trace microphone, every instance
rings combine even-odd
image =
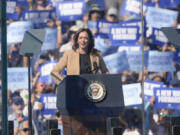
[[[85,64],[86,68],[86,72],[90,74],[92,73],[91,69],[91,65],[90,67],[88,63]]]
[[[95,74],[97,73],[99,68],[98,69],[97,62],[93,62],[93,63]]]
[[[91,74],[92,73],[91,68],[89,65],[87,68],[87,72]]]

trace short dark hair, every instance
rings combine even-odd
[[[77,41],[78,41],[79,34],[82,32],[87,32],[89,40],[88,49],[88,53],[87,51],[88,55],[92,50],[94,47],[94,38],[92,32],[91,33],[90,29],[86,28],[83,28],[79,30],[74,36],[74,43],[73,50],[77,50],[79,47],[79,45]]]

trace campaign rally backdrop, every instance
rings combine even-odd
[[[111,22],[104,20],[98,20],[97,25],[98,35],[103,38],[108,38],[109,30],[110,26],[114,26],[118,25],[118,22]]]
[[[146,18],[148,28],[149,27],[159,28],[164,27],[172,27],[174,23],[175,23],[177,19],[178,13],[179,12],[167,9],[159,8],[152,7],[148,7]]]
[[[42,51],[49,50],[54,50],[56,48],[57,38],[57,29],[51,28],[46,28],[45,31],[46,29],[46,33],[45,38],[43,42],[42,48],[41,49]]]
[[[48,85],[52,83],[53,85],[54,83],[54,82],[51,77],[50,74],[52,70],[55,65],[55,63],[56,65],[58,61],[56,60],[54,61],[49,61],[43,64],[38,68],[38,72],[40,72],[40,77],[38,78],[38,82],[43,82]]]
[[[155,72],[170,72],[175,71],[175,68],[173,64],[173,59],[174,55],[173,52],[163,52],[153,51],[149,51],[148,65],[147,67],[148,71]]]
[[[66,1],[57,3],[56,8],[56,14],[58,18],[62,21],[69,22],[67,21],[72,21],[82,19],[84,12],[85,14],[86,5],[84,0],[80,0],[82,1]]]
[[[112,45],[116,45],[125,44],[135,43],[138,42],[140,35],[140,31],[138,26],[123,26],[120,25],[116,26],[111,26],[109,29],[109,40],[111,41]]]
[[[164,88],[160,87],[162,88],[155,88],[154,90],[155,100],[156,98],[155,105],[153,105],[157,108],[161,108],[174,109],[179,110],[180,108],[180,88]]]
[[[125,52],[123,51],[124,52],[119,52],[108,55],[104,57],[104,60],[106,64],[108,69],[109,69],[110,73],[121,73],[126,70],[129,70],[129,64],[128,66],[127,56]]]
[[[144,99],[146,102],[149,101],[152,96],[155,96],[154,92],[154,88],[159,88],[163,87],[164,83],[162,82],[158,82],[150,80],[145,80],[144,83]]]
[[[138,105],[142,104],[142,98],[140,97],[141,93],[141,84],[139,83],[136,83],[132,84],[125,84],[122,86],[123,90],[124,104],[126,106],[131,106]]]
[[[140,44],[133,44],[135,43],[132,44],[122,45],[118,47],[118,52],[123,51],[131,51],[129,52],[133,51],[137,51],[140,52],[142,47],[142,45]]]
[[[34,28],[32,22],[26,21],[18,21],[16,22],[10,23],[7,27],[7,43],[8,45],[12,44],[21,43],[23,40],[24,35],[26,31]]]
[[[129,14],[132,15],[136,15],[140,16],[141,10],[141,0],[125,0],[123,3],[121,10],[121,15]],[[144,1],[143,5],[144,11],[145,14],[147,11],[147,9],[149,6],[154,7],[155,5],[155,1],[153,0],[147,0],[149,1]]]
[[[57,109],[56,104],[57,97],[56,94],[41,94],[40,101],[42,103],[43,107],[42,111],[41,109],[41,114],[44,115],[50,115],[48,114],[54,115]]]
[[[152,31],[152,36],[151,34],[152,39],[152,43],[157,44],[155,45],[163,46],[164,44],[168,44],[168,42],[169,42],[167,37],[166,36],[161,30],[162,29],[157,28],[153,28]]]
[[[107,55],[103,57],[108,69],[112,73],[121,73],[126,70],[135,71],[137,72],[142,71],[142,56],[141,52],[137,51],[120,51],[112,54]],[[147,67],[148,71],[151,72],[171,72],[175,71],[175,67],[173,64],[174,54],[171,52],[167,52],[149,51],[145,51],[144,54],[144,66]]]
[[[162,8],[177,8],[177,7],[180,3],[180,1],[178,0],[159,0],[159,6]]]
[[[28,68],[26,67],[10,67],[12,68],[8,68],[7,71],[8,71],[7,73],[8,77],[7,75],[8,81],[8,89],[11,90],[27,89],[28,89]]]
[[[36,28],[43,28],[47,27],[47,24],[49,20],[55,19],[55,12],[52,10],[39,10],[41,11],[37,10],[26,10],[24,14],[23,15],[23,20],[27,21],[31,21],[33,24],[35,29]]]

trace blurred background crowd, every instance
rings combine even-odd
[[[162,26],[171,27],[178,30],[180,27],[180,2],[168,0],[144,0],[144,13],[142,13],[140,0],[83,0],[85,8],[78,18],[68,16],[69,18],[63,17],[58,13],[61,8],[58,4],[67,2],[71,3],[80,1],[74,0],[24,0],[22,5],[20,1],[7,0],[7,33],[11,36],[7,36],[8,44],[8,51],[7,53],[8,61],[8,120],[14,121],[14,135],[23,135],[28,134],[28,88],[25,82],[27,79],[27,72],[28,62],[27,57],[20,55],[19,51],[22,44],[23,31],[33,28],[36,29],[47,29],[45,39],[46,43],[43,44],[41,53],[31,57],[31,64],[32,74],[31,78],[32,88],[33,121],[34,134],[41,135],[46,134],[46,122],[49,118],[58,120],[58,128],[62,130],[61,112],[56,109],[56,97],[57,87],[50,77],[50,72],[53,67],[61,57],[65,51],[71,50],[73,45],[73,36],[80,28],[89,28],[93,33],[95,40],[95,48],[101,50],[106,63],[111,73],[120,74],[122,78],[123,85],[127,85],[136,84],[141,85],[143,80],[148,81],[144,85],[144,89],[153,90],[154,85],[162,85],[162,89],[165,88],[169,90],[180,90],[179,64],[180,60],[178,45],[163,39],[158,42],[154,42],[153,35],[155,30],[160,36],[164,37],[161,30],[161,26],[156,26],[157,22],[151,23],[151,17],[153,13],[168,13],[166,19],[159,17],[159,21]],[[157,106],[157,99],[155,94],[144,93],[148,97],[145,101],[145,125],[146,133],[150,135],[169,135],[170,131],[170,122],[168,116],[180,116],[179,107],[175,108],[166,106]],[[166,64],[171,68],[153,70],[149,66],[144,66],[144,71],[140,70],[133,70],[133,68],[122,67],[124,57],[112,57],[113,54],[121,55],[124,51],[134,55],[137,51],[137,56],[142,57],[141,48],[146,51],[159,53],[156,60],[159,67],[161,60],[158,58],[169,56],[165,59],[170,59],[170,63]],[[120,116],[123,129],[124,135],[132,134],[134,135],[142,133],[142,118],[139,111],[142,101],[129,107],[121,112]],[[139,32],[139,37],[129,42],[127,36],[127,41],[120,39],[116,42],[110,35],[115,27],[133,28],[137,29],[136,36]],[[142,26],[142,15],[144,18],[144,30],[142,33]],[[140,91],[139,98],[147,98],[142,96]],[[162,12],[155,12],[157,9],[162,10]],[[169,18],[168,14],[174,17],[173,19]],[[64,69],[63,74],[66,74],[66,69]],[[165,55],[170,52],[171,55]],[[132,91],[136,91],[132,87]],[[18,32],[22,28],[24,29]],[[139,66],[141,67],[142,62]]]

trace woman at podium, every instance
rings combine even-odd
[[[94,49],[94,39],[92,34],[90,30],[89,29],[85,29],[83,28],[78,31],[74,36],[74,40],[73,49],[64,53],[64,54],[60,59],[51,72],[51,76],[56,83],[57,84],[58,84],[63,80],[65,76],[62,76],[61,73],[65,67],[67,71],[67,75],[71,75],[90,74],[105,74],[109,73],[109,72],[102,57],[102,56],[101,52],[96,49]],[[62,116],[63,126],[64,135],[105,135],[106,128],[105,127],[105,118],[103,117],[97,116],[93,116],[87,115],[89,116]],[[98,120],[99,124],[95,123],[89,124],[89,120],[91,121],[90,123],[94,120]]]
[[[64,53],[64,54],[60,59],[51,72],[51,76],[56,83],[57,84],[61,83],[59,82],[66,76],[62,76],[61,73],[64,68],[66,68],[67,72],[67,75],[71,75],[88,74],[107,73],[108,73],[108,70],[103,60],[101,52],[96,49],[94,49],[94,39],[92,34],[90,30],[88,29],[81,29],[75,34],[74,39],[74,41],[73,50],[68,51]]]

